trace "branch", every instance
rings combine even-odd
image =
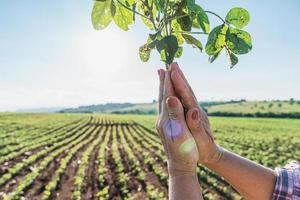
[[[208,35],[208,33],[202,32],[196,32],[182,31],[174,31],[174,32],[186,34],[201,34]]]
[[[226,24],[225,20],[217,14],[211,11],[204,11],[207,13],[214,15],[220,19],[224,24]]]
[[[155,30],[156,31],[157,31],[157,27],[155,23],[153,13],[152,14],[153,8],[153,0],[152,0],[152,4],[151,7],[149,7],[148,0],[145,0],[148,2],[145,2],[142,0],[139,1],[142,2],[143,5],[147,7],[148,11],[150,11],[150,18],[147,17],[147,18],[152,24]]]
[[[149,18],[141,13],[140,13],[135,10],[134,10],[131,8],[127,6],[118,0],[117,1],[120,5],[134,13],[139,15],[151,21]]]
[[[170,17],[168,20],[171,21],[174,19],[177,19],[182,18],[190,15],[186,14],[185,15],[181,15],[176,17],[176,15]]]
[[[168,25],[167,12],[169,1],[170,0],[166,0],[166,2],[164,10],[164,17],[163,15],[164,19],[164,25],[166,30],[166,34],[169,35],[168,32]]]

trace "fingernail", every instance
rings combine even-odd
[[[172,97],[170,97],[167,99],[167,103],[170,108],[174,108],[177,107],[178,103],[176,98]]]
[[[178,65],[177,62],[173,62],[172,64],[171,62],[171,68],[170,66],[171,70],[174,68],[172,67]]]
[[[197,120],[198,118],[198,110],[194,110],[192,113],[192,118],[193,120]]]

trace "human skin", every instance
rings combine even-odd
[[[201,190],[196,172],[197,163],[199,158],[198,151],[195,141],[190,132],[187,126],[182,105],[178,98],[174,96],[174,92],[170,78],[170,71],[159,70],[160,81],[159,98],[159,115],[156,126],[165,150],[167,157],[169,180],[169,199],[174,200],[188,199],[203,200]]]
[[[200,107],[193,91],[179,67],[177,63],[171,63],[171,79],[174,90],[177,96],[183,104],[184,108],[187,112],[185,115],[187,124],[190,131],[196,142],[199,154],[198,162],[204,165],[221,176],[235,188],[245,199],[254,200],[266,200],[272,198],[272,193],[274,189],[276,180],[276,173],[272,170],[233,153],[222,148],[215,143],[208,119],[206,114]]]

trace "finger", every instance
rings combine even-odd
[[[168,115],[168,119],[165,124],[164,127],[164,132],[167,138],[170,139],[175,140],[173,139],[183,138],[185,131],[183,130],[187,130],[187,125],[186,127],[184,112],[183,107],[180,101],[177,97],[173,96],[171,96],[167,98],[166,103],[166,111]]]
[[[173,85],[177,95],[180,97],[182,102],[183,102],[184,106],[186,106],[188,110],[190,109],[198,106],[198,103],[196,98],[193,92],[182,76],[181,76],[177,70],[175,70],[171,72],[171,77]]]
[[[159,93],[158,102],[158,106],[159,114],[161,113],[162,107],[163,94],[164,86],[165,73],[164,69],[162,69],[158,70],[160,84],[159,82]]]
[[[167,109],[168,115],[170,120],[171,119],[176,120],[185,121],[184,112],[183,107],[180,101],[177,97],[173,96],[171,96],[166,99]]]
[[[173,85],[171,81],[171,73],[170,75],[171,71],[169,70],[168,70],[166,71],[165,72],[164,84],[163,95],[163,100],[164,102],[162,107],[163,107],[162,109],[166,107],[167,106],[164,106],[165,103],[167,98],[170,96],[174,96],[174,90]]]
[[[204,139],[203,137],[204,135],[202,134],[205,134],[205,136],[209,136],[210,139],[213,140],[213,136],[210,129],[210,125],[208,119],[206,115],[201,109],[197,108],[193,108],[188,111],[186,115],[186,121],[187,125],[191,132],[194,138],[197,140],[197,138]]]
[[[193,91],[191,87],[183,73],[178,64],[179,63],[174,62],[173,64],[172,62],[170,69],[171,67],[171,71],[177,71],[184,81],[186,85],[187,85],[190,90],[191,93],[195,96]]]

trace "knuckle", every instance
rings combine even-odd
[[[200,120],[197,120],[196,124],[195,122],[194,125],[192,128],[197,131],[202,130],[202,124]]]
[[[169,110],[168,113],[169,118],[172,119],[177,119],[177,114],[176,110]]]
[[[155,127],[156,127],[156,129],[158,133],[162,133],[163,131],[163,126],[161,120],[158,120]]]
[[[162,133],[163,131],[163,127],[164,126],[160,125],[156,127],[156,129],[158,133]]]

